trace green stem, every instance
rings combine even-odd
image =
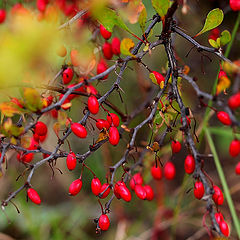
[[[240,239],[240,226],[236,211],[232,200],[228,186],[226,180],[221,164],[215,147],[212,137],[208,129],[206,127],[205,132],[206,136],[212,153],[220,180],[223,187],[224,193],[230,210],[235,228],[239,239]]]

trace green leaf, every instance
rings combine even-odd
[[[152,0],[152,5],[153,7],[160,16],[163,17],[165,16],[168,10],[170,4],[169,0]]]
[[[32,88],[24,88],[23,93],[23,97],[25,104],[26,108],[33,112],[35,112],[41,109],[43,105],[42,100],[41,102],[41,97],[38,91]]]
[[[224,16],[223,11],[221,9],[217,8],[209,12],[205,21],[205,23],[203,29],[194,37],[196,37],[206,32],[215,28],[221,24],[223,20]]]
[[[213,47],[218,49],[220,46],[215,40],[211,39],[207,40],[209,41],[209,44]]]
[[[116,11],[113,10],[109,8],[105,7],[100,11],[96,12],[95,13],[95,17],[108,31],[112,32],[114,27],[116,25],[124,30],[125,30],[132,34],[132,33],[130,30],[123,21]]]
[[[227,30],[225,30],[221,33],[220,38],[220,42],[221,46],[223,46],[230,42],[231,40],[231,35],[229,31]]]
[[[142,11],[139,16],[138,21],[140,25],[140,27],[143,33],[145,30],[146,23],[147,17],[147,12],[145,6],[144,7]]]
[[[157,80],[154,74],[152,72],[151,74],[150,72],[149,77],[154,84],[158,85]]]

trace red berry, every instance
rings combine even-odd
[[[235,168],[235,173],[238,175],[240,175],[240,163],[239,161]]]
[[[121,199],[121,196],[119,191],[119,187],[122,185],[126,186],[124,182],[120,181],[119,181],[115,184],[114,189],[114,193],[117,198],[117,199]]]
[[[117,115],[114,113],[110,113],[110,115],[107,115],[107,120],[111,126],[113,122],[113,124],[116,128],[117,127],[119,126],[120,121],[118,115]]]
[[[74,73],[72,69],[73,68],[68,68],[64,70],[63,73],[63,84],[67,84],[70,83],[73,77]]]
[[[102,128],[104,127],[108,130],[110,127],[110,125],[107,120],[103,119],[98,119],[96,123],[96,127],[100,130],[104,129]]]
[[[79,193],[82,187],[82,181],[81,179],[77,179],[75,180],[71,183],[71,184],[69,188],[69,195],[75,196],[76,195]]]
[[[71,125],[71,129],[73,133],[77,136],[81,138],[86,138],[87,134],[86,128],[82,125],[79,123],[74,123]]]
[[[219,111],[217,114],[217,117],[222,124],[227,125],[231,125],[232,123],[231,119],[230,118],[229,114],[223,111]]]
[[[17,157],[18,161],[25,163],[28,163],[32,161],[34,156],[34,154],[32,153],[24,154],[21,152],[22,153],[18,153]]]
[[[37,191],[32,188],[29,188],[27,191],[28,198],[34,203],[38,205],[42,204],[41,203],[41,200],[39,195],[38,195]]]
[[[99,104],[97,98],[94,96],[90,96],[88,99],[88,107],[89,111],[93,114],[97,114],[99,110]]]
[[[37,7],[40,12],[44,12],[46,8],[47,2],[46,4],[46,0],[37,0],[37,4],[36,2],[37,6]]]
[[[34,131],[37,135],[42,136],[46,135],[48,130],[46,124],[40,121],[38,121],[35,126]]]
[[[220,224],[221,221],[225,221],[224,220],[223,216],[221,212],[216,212],[215,214],[215,218],[217,223]]]
[[[120,186],[119,184],[118,191],[118,192],[120,196],[124,201],[129,202],[131,201],[131,194],[129,190],[124,183],[124,186],[122,183]]]
[[[4,22],[6,18],[6,11],[4,9],[0,9],[0,24]]]
[[[171,145],[172,151],[173,153],[177,153],[180,152],[181,148],[181,143],[178,141],[172,141]]]
[[[235,139],[236,140],[232,140],[231,144],[230,142],[229,150],[229,154],[233,157],[235,157],[239,155],[240,151],[240,141]]]
[[[74,170],[76,166],[77,162],[76,156],[75,153],[71,152],[70,152],[67,157],[66,160],[67,168],[70,170]]]
[[[220,227],[220,229],[223,235],[225,235],[227,238],[229,235],[229,228],[227,223],[223,220],[222,220],[219,225]]]
[[[234,110],[239,107],[240,107],[240,92],[238,92],[238,93],[230,97],[228,101],[228,106],[233,110]]]
[[[240,11],[240,1],[238,0],[230,0],[230,6],[233,11]]]
[[[185,172],[188,174],[192,174],[194,172],[195,168],[195,161],[192,155],[188,155],[185,159],[184,168],[185,168]]]
[[[147,195],[146,191],[143,186],[139,185],[135,185],[135,189],[134,190],[138,198],[143,199],[141,200],[145,200],[147,196]]]
[[[101,188],[100,193],[100,194],[103,193],[101,197],[99,198],[103,199],[105,198],[109,195],[110,191],[110,188],[108,183],[104,183]],[[107,189],[106,191],[104,190]]]
[[[162,82],[166,81],[165,80],[164,76],[158,72],[156,71],[152,71],[152,72],[154,75],[157,81],[158,85],[162,84],[160,83]]]
[[[213,39],[215,42],[220,35],[220,31],[219,28],[215,28],[211,30],[209,36],[208,40],[209,39]]]
[[[110,222],[108,216],[106,214],[102,214],[99,219],[98,223],[101,230],[104,231],[108,230],[109,226],[110,226]]]
[[[112,33],[107,30],[103,25],[100,25],[100,34],[101,34],[103,38],[107,40],[111,37]]]
[[[142,185],[143,183],[143,179],[141,174],[140,173],[136,173],[135,176],[134,174],[130,181],[130,187],[133,191],[135,189],[135,185]]]
[[[112,59],[113,55],[112,48],[111,44],[107,42],[105,42],[102,48],[103,54],[105,58],[109,60]]]
[[[162,178],[162,171],[160,167],[158,166],[159,167],[154,166],[152,167],[151,168],[151,174],[154,179],[159,180]]]
[[[95,176],[92,180],[91,184],[91,188],[94,195],[98,196],[101,191],[101,184],[100,180],[96,177]]]
[[[170,180],[174,179],[174,178],[176,174],[176,170],[174,164],[171,162],[167,162],[165,166],[164,167],[164,175],[166,179]]]
[[[215,185],[214,187],[213,185],[214,193],[212,196],[212,198],[216,205],[222,205],[224,201],[223,193],[222,193],[221,189],[217,186]]]
[[[116,37],[115,36],[112,40],[112,45],[111,43],[112,47],[112,50],[113,54],[118,55],[120,55],[120,47],[121,41]]]
[[[146,190],[146,199],[149,201],[153,200],[154,196],[154,193],[152,187],[149,185],[145,185],[144,187],[143,185],[145,192]]]
[[[98,64],[97,67],[97,74],[100,74],[104,72],[108,69],[108,66],[104,59],[102,58]],[[107,79],[108,75],[105,75],[102,79],[101,77],[102,80]]]
[[[118,129],[115,127],[110,127],[109,132],[109,140],[110,144],[114,145],[114,146],[118,144],[119,142],[120,137],[119,134]]]
[[[204,195],[205,190],[204,187],[203,183],[201,181],[197,181],[196,183],[195,181],[194,190],[194,194],[196,198],[200,200]]]

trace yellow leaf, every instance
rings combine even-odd
[[[65,127],[66,123],[68,117],[66,112],[60,111],[58,113],[58,122],[60,125],[64,125]]]
[[[222,76],[219,80],[217,86],[216,94],[218,95],[220,93],[229,87],[231,83],[230,79],[226,76]]]
[[[131,51],[134,47],[135,45],[132,39],[126,38],[124,38],[121,42],[120,49],[122,54],[130,56],[135,57],[131,52]]]
[[[97,140],[96,143],[100,142],[104,140],[109,137],[108,133],[104,127],[103,131],[101,131]]]
[[[60,125],[57,121],[55,124],[54,122],[53,129],[57,137],[59,137]]]
[[[20,114],[22,113],[20,109],[15,103],[11,102],[4,102],[0,104],[0,110],[2,113],[4,115],[8,117],[13,117],[14,114]]]

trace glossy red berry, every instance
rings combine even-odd
[[[87,136],[87,132],[85,127],[79,123],[75,123],[71,124],[71,129],[74,134],[80,138],[86,138]]]
[[[112,47],[112,50],[113,54],[118,55],[120,55],[120,48],[121,40],[120,42],[119,38],[115,37],[112,39],[112,45],[111,43]]]
[[[103,130],[101,129],[106,128],[108,130],[110,127],[110,125],[107,120],[103,119],[98,119],[96,123],[96,127],[100,130]]]
[[[107,118],[108,123],[109,121],[110,127],[112,124],[116,127],[118,127],[120,122],[118,115],[117,115],[114,113],[110,113],[110,116],[108,113]]]
[[[120,186],[119,184],[118,191],[118,192],[120,196],[124,201],[129,202],[131,201],[131,194],[129,190],[126,186],[125,184],[121,184]]]
[[[112,59],[113,55],[112,48],[111,44],[107,42],[106,41],[102,47],[103,54],[105,58],[109,60]]]
[[[108,216],[106,214],[102,214],[99,219],[98,223],[101,230],[104,231],[108,230],[109,226],[110,226],[110,222]]]
[[[135,193],[137,196],[139,198],[143,200],[145,200],[147,196],[147,195],[146,191],[142,185],[135,185],[135,190],[134,188]]]
[[[103,199],[107,197],[108,196],[110,192],[110,188],[108,183],[104,183],[101,188],[100,193],[101,194],[102,194],[100,198]],[[107,189],[106,191],[104,190]]]
[[[38,121],[35,126],[34,131],[37,135],[42,136],[46,135],[48,130],[48,129],[45,123],[44,123],[40,121]]]
[[[229,114],[223,111],[219,111],[217,114],[217,117],[222,124],[227,125],[231,125],[232,123],[231,119],[230,118]]]
[[[70,170],[74,170],[76,166],[77,162],[76,156],[74,152],[70,152],[67,157],[66,160],[67,168]]]
[[[97,67],[97,74],[100,74],[104,72],[108,69],[108,66],[104,59],[102,58],[98,64]],[[108,75],[106,75],[102,78],[100,79],[104,80],[107,79]]]
[[[130,181],[130,187],[133,191],[135,189],[135,185],[142,185],[143,183],[143,179],[141,173],[137,173],[135,174],[134,174]]]
[[[125,185],[125,183],[121,181],[118,181],[115,185],[113,191],[114,189],[114,193],[117,198],[117,199],[121,199],[121,196],[119,191],[119,187],[122,185],[126,186]]]
[[[240,163],[239,161],[235,168],[235,173],[238,175],[240,175]]]
[[[159,180],[162,178],[162,170],[159,166],[155,167],[157,166],[152,166],[151,169],[151,174],[154,179]]]
[[[230,6],[233,11],[240,11],[240,1],[238,0],[230,0]]]
[[[240,141],[236,139],[234,140],[232,140],[231,144],[230,142],[229,150],[229,154],[233,157],[235,157],[239,155],[240,151]]]
[[[198,199],[200,200],[204,195],[205,191],[203,183],[200,181],[196,181],[194,185],[194,196]]]
[[[157,81],[158,85],[161,85],[162,81],[164,84],[165,79],[163,75],[156,71],[152,71],[152,72],[154,75]]]
[[[91,189],[93,194],[97,196],[98,196],[101,191],[101,187],[102,187],[100,180],[96,177],[94,177],[91,182]]]
[[[212,196],[212,198],[216,205],[222,205],[224,201],[223,193],[222,193],[221,189],[217,186],[215,185],[214,187],[213,185],[214,193]]]
[[[39,195],[38,195],[37,191],[32,188],[29,188],[27,191],[28,198],[34,203],[38,205],[42,204],[41,203],[41,200]]]
[[[88,99],[88,107],[89,111],[93,114],[97,114],[99,110],[99,104],[97,98],[94,96],[90,96]]]
[[[32,153],[24,154],[21,152],[22,153],[18,153],[17,156],[18,161],[25,163],[29,163],[33,160],[34,154]]]
[[[188,155],[185,159],[184,168],[185,168],[185,172],[188,174],[192,174],[194,172],[195,168],[195,161],[192,155]]]
[[[239,107],[240,107],[240,92],[238,92],[238,93],[230,97],[228,101],[228,106],[233,110],[234,110]]]
[[[70,83],[73,77],[74,73],[72,69],[73,68],[68,68],[64,70],[63,73],[63,84],[67,84]]]
[[[174,179],[174,178],[176,174],[176,170],[174,164],[171,162],[167,162],[164,167],[164,175],[166,179],[170,180]]]
[[[143,187],[146,192],[146,199],[149,201],[153,200],[154,196],[154,193],[152,187],[150,185],[147,185],[143,186]]]
[[[44,12],[46,8],[47,5],[46,0],[37,0],[37,4],[36,2],[37,6],[37,7],[40,12]]]
[[[0,9],[0,24],[4,22],[6,18],[6,11],[4,9]]]
[[[110,127],[109,132],[109,140],[110,144],[114,145],[114,146],[118,144],[119,142],[120,137],[119,134],[118,129],[115,127]]]
[[[77,179],[75,180],[71,183],[71,184],[69,188],[69,195],[75,196],[76,195],[79,193],[82,187],[82,181],[81,179]]]
[[[219,225],[220,227],[220,229],[223,235],[227,237],[229,236],[229,228],[227,223],[223,220],[222,220]]]
[[[223,216],[221,212],[216,212],[215,214],[215,218],[217,223],[220,224],[220,222],[224,220]]]
[[[180,152],[181,148],[181,143],[178,141],[172,141],[171,145],[172,151],[173,153],[177,153]]]
[[[103,38],[107,40],[111,37],[112,33],[107,30],[103,25],[100,25],[100,34],[101,34]]]

